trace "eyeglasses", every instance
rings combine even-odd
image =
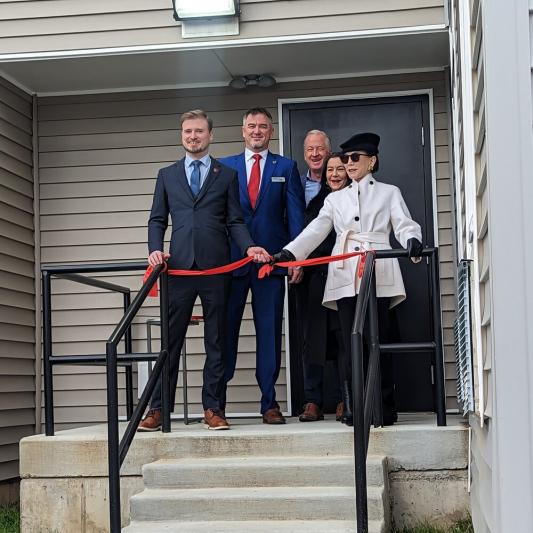
[[[370,157],[368,154],[352,153],[350,154],[343,154],[339,156],[343,164],[347,164],[350,159],[353,162],[357,162],[359,161],[361,156]]]

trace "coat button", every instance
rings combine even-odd
[[[372,186],[374,183],[374,181],[372,180],[369,182]]]
[[[360,219],[360,217],[359,216],[355,216],[355,221],[359,221]]]
[[[354,246],[354,251],[359,251],[360,249],[359,245],[358,247],[357,245],[355,248]]]
[[[358,191],[358,195],[360,195],[360,191]]]

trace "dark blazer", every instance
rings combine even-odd
[[[302,319],[304,342],[303,360],[308,364],[324,365],[327,359],[336,359],[340,350],[339,341],[337,333],[340,329],[337,312],[326,308],[322,304],[328,269],[328,265],[318,265],[306,268],[302,283],[298,286],[300,301],[304,311]],[[332,191],[323,180],[320,191],[309,203],[305,212],[305,226],[317,217],[327,196]],[[336,238],[336,233],[333,229],[326,238],[309,256],[310,258],[330,255],[335,244]]]
[[[304,224],[304,214],[305,206],[304,193],[296,162],[280,155],[268,152],[261,180],[259,194],[254,210],[251,206],[248,193],[246,165],[244,153],[220,159],[222,163],[236,170],[238,174],[240,195],[240,202],[243,212],[245,221],[252,237],[257,246],[262,246],[270,253],[275,253],[279,251],[302,231]],[[232,238],[232,260],[237,260],[239,251],[237,244]],[[234,273],[234,275],[243,275],[249,272],[251,265],[247,265]],[[273,272],[286,273],[281,269],[277,269]]]
[[[195,264],[200,269],[207,269],[230,263],[230,237],[235,244],[237,259],[243,258],[246,249],[254,244],[245,224],[239,202],[239,187],[235,171],[221,164],[212,158],[209,172],[197,198],[194,198],[186,177],[183,158],[171,166],[159,169],[148,226],[148,247],[150,253],[156,250],[163,250],[164,235],[167,227],[169,213],[172,221],[172,232],[169,252],[171,256],[168,262],[170,268],[189,269]]]

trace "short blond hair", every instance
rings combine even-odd
[[[205,119],[207,122],[209,131],[212,131],[213,127],[213,123],[212,119],[208,116],[206,112],[200,109],[192,110],[183,113],[180,117],[180,126],[183,126],[183,124],[186,120],[197,119]]]

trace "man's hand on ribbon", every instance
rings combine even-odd
[[[148,256],[148,262],[151,267],[154,268],[159,265],[165,262],[170,256],[170,254],[158,250],[153,252]]]
[[[263,248],[258,246],[250,246],[246,251],[246,255],[249,257],[253,257],[255,263],[256,262],[263,263],[267,263],[271,261],[271,257],[269,253]]]

